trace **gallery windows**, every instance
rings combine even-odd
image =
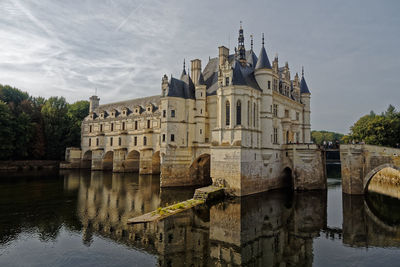
[[[226,101],[226,126],[229,126],[230,124],[230,102],[228,101]]]
[[[237,101],[236,110],[236,125],[241,125],[241,101],[239,100]]]

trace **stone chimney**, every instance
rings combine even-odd
[[[198,85],[198,82],[201,71],[201,60],[197,59],[195,59],[191,61],[191,77],[193,82],[195,86]]]
[[[229,53],[229,49],[224,46],[220,46],[219,49],[219,65],[220,67],[223,66],[228,59]]]
[[[89,112],[94,112],[94,111],[99,105],[100,98],[97,97],[99,96],[94,95],[89,98],[90,99],[90,103]]]

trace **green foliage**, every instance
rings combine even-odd
[[[400,142],[400,112],[397,112],[394,106],[389,105],[388,109],[380,115],[376,115],[373,111],[368,115],[361,117],[350,129],[350,134],[344,138],[344,141],[349,142],[365,142],[366,144],[397,147]]]
[[[323,144],[323,141],[329,142],[329,141],[333,142],[333,143],[337,141],[341,141],[343,134],[333,132],[325,131],[312,131],[311,134],[312,141],[316,144]]]
[[[12,128],[13,127],[12,114],[7,104],[0,100],[0,160],[5,160],[10,158],[13,153],[14,149],[13,145],[15,136],[13,131]]]
[[[80,145],[81,131],[81,124],[84,118],[88,115],[89,111],[89,102],[87,101],[78,101],[74,103],[69,105],[67,114],[69,119],[70,119],[70,131],[68,135],[69,139],[67,141],[70,147],[71,146],[75,146],[79,147]]]
[[[71,105],[66,102],[65,98],[61,97],[52,97],[47,100],[42,97],[30,97],[27,93],[15,88],[5,85],[0,85],[0,160],[21,159],[63,159],[66,146],[80,146],[81,121],[88,115],[89,105],[89,101],[79,101]]]

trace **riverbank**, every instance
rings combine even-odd
[[[0,173],[3,172],[14,172],[25,171],[46,170],[55,170],[59,169],[59,165],[60,161],[44,160],[19,160],[15,161],[0,161]]]

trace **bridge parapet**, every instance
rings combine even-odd
[[[349,145],[340,145],[340,152],[342,179],[342,189],[345,194],[364,194],[365,191],[370,180],[377,172],[386,167],[400,168],[400,149],[370,145],[361,145],[359,144],[355,145],[349,144]]]

